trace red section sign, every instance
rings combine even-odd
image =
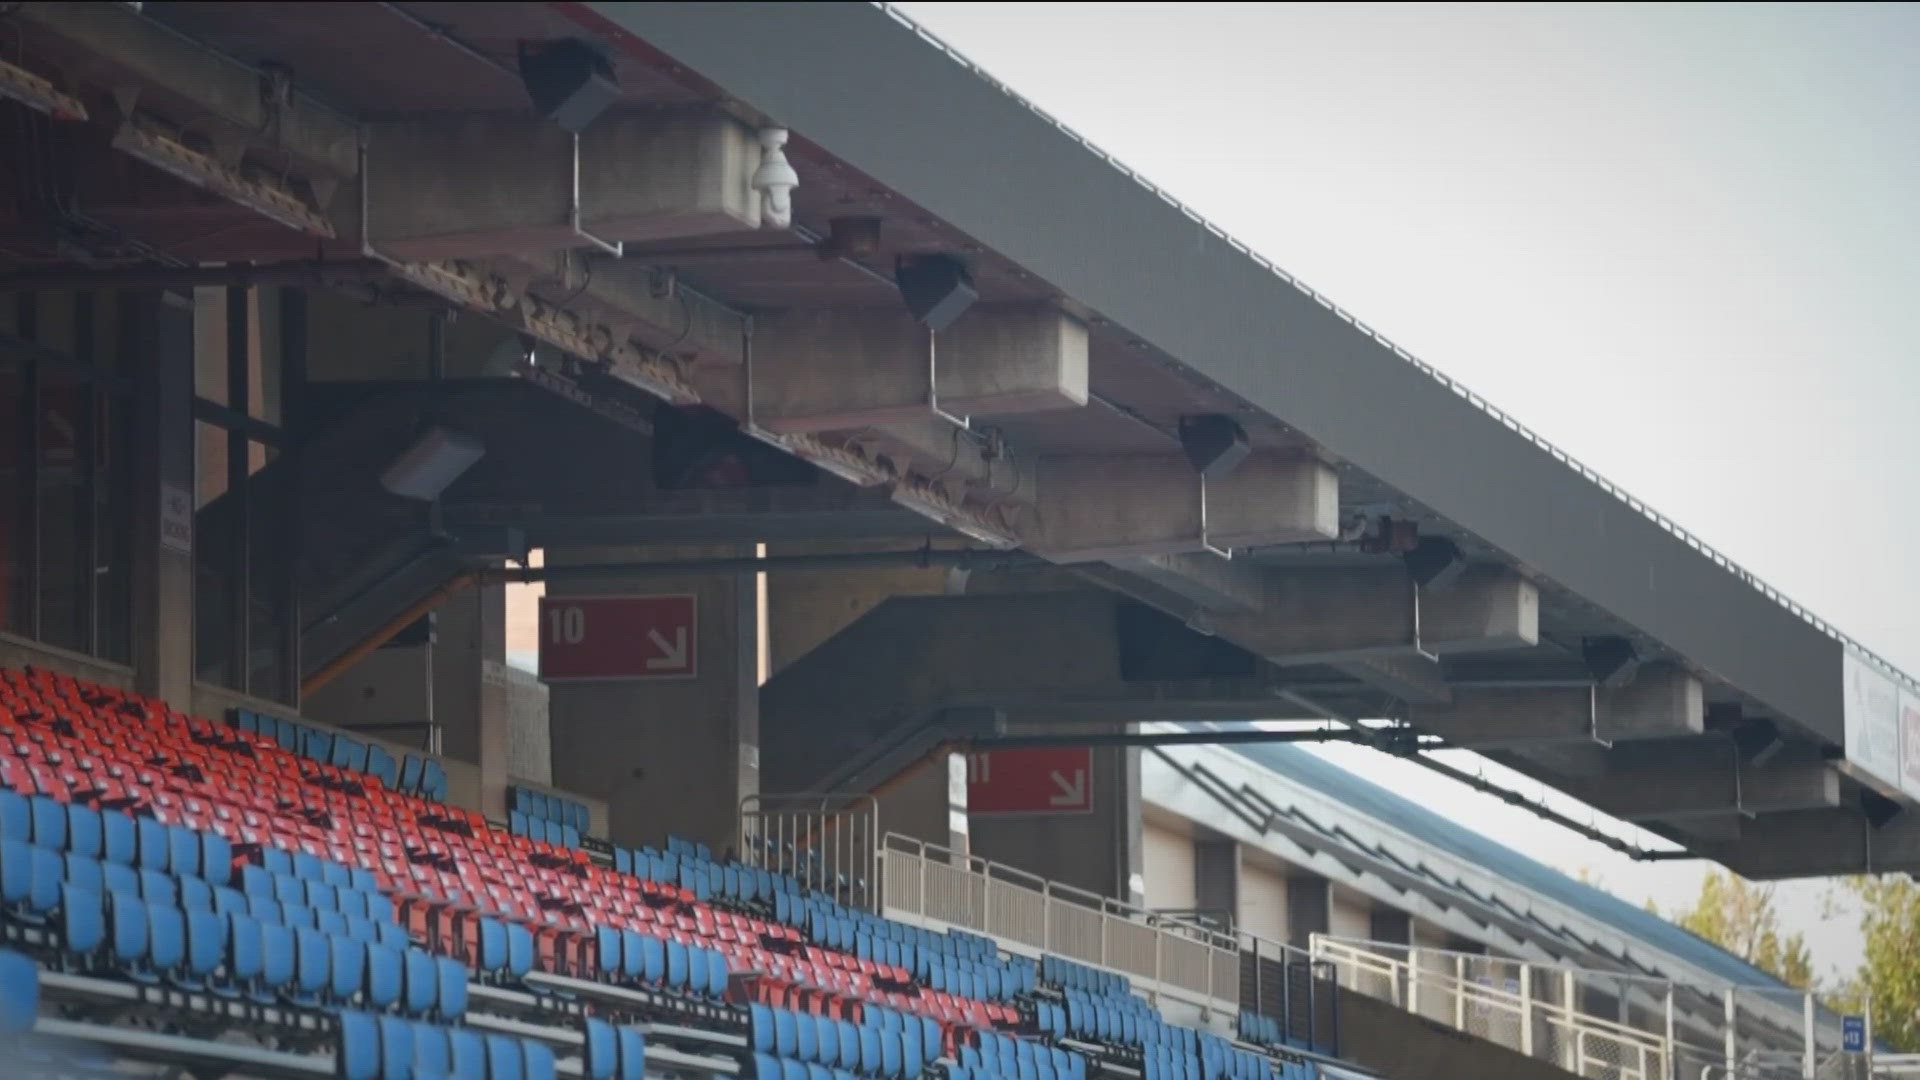
[[[1091,812],[1093,805],[1090,747],[1001,750],[968,755],[968,808],[971,813],[1000,814],[1066,814]]]
[[[542,597],[540,604],[540,676],[548,681],[690,678],[696,676],[697,604],[694,596],[687,594],[604,597]]]

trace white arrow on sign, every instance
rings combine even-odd
[[[1082,769],[1074,769],[1071,780],[1057,770],[1050,771],[1050,778],[1057,792],[1049,797],[1049,805],[1056,807],[1076,807],[1084,805],[1086,801],[1086,771]]]
[[[648,658],[645,665],[650,670],[673,670],[687,667],[688,631],[685,626],[675,628],[675,638],[671,642],[657,629],[649,629],[648,634],[649,639],[659,650],[662,655]]]

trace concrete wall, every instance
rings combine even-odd
[[[1166,821],[1150,820],[1143,827],[1141,844],[1146,903],[1149,908],[1186,910],[1196,906],[1194,841],[1191,834]]]
[[[1373,902],[1370,897],[1334,883],[1331,887],[1331,901],[1329,913],[1329,933],[1335,936],[1363,939],[1369,939],[1371,931],[1371,910]]]
[[[557,786],[607,801],[612,842],[628,846],[657,845],[669,834],[705,841],[721,852],[737,845],[741,798],[759,792],[758,655],[757,584],[752,573],[555,580],[548,582],[547,596],[692,593],[697,603],[696,677],[550,684],[551,773]],[[664,545],[659,547],[547,549],[546,565],[659,561],[740,556],[739,547]]]
[[[1278,944],[1288,942],[1287,895],[1287,881],[1281,869],[1255,857],[1243,847],[1240,883],[1239,927],[1245,931]]]
[[[0,633],[0,667],[19,668],[31,666],[120,689],[133,689],[134,673],[131,668],[45,645],[9,634]]]
[[[1417,1018],[1386,1002],[1344,989],[1340,993],[1340,1046],[1342,1055],[1394,1080],[1456,1080],[1465,1076],[1479,1080],[1566,1080],[1571,1075],[1547,1063],[1422,1018]]]

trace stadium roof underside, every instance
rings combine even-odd
[[[1902,792],[1898,708],[1910,683],[1457,385],[1395,348],[887,10],[861,4],[160,4],[24,4],[15,11],[21,68],[89,104],[68,149],[87,178],[57,238],[29,220],[2,222],[20,288],[73,269],[77,234],[91,267],[323,261],[320,278],[454,299],[611,376],[600,384],[706,406],[859,486],[834,486],[796,535],[839,535],[816,519],[859,512],[875,534],[901,535],[905,507],[969,535],[1037,552],[1258,656],[1266,693],[1249,698],[1246,719],[1317,712],[1336,718],[1396,718],[1495,758],[1753,877],[1920,867],[1920,824]],[[532,112],[514,57],[522,45],[579,37],[612,58],[619,99],[576,138]],[[981,299],[931,350],[903,309],[891,276],[898,256],[964,259]],[[769,125],[792,130],[794,230],[771,229],[745,186]],[[1183,454],[1182,421],[1229,416],[1252,446],[1239,467],[1203,482]],[[800,515],[740,526],[776,540]],[[550,516],[529,519],[536,544],[569,527]],[[90,169],[129,154],[167,170]],[[654,522],[629,506],[593,522]]]

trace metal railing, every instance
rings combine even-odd
[[[1544,967],[1482,955],[1351,940],[1317,934],[1312,937],[1312,956],[1333,965],[1341,985],[1463,1032],[1549,1062],[1577,1076],[1623,1080],[1668,1080],[1673,1038],[1580,1010],[1581,974],[1577,969]]]
[[[1241,979],[1240,958],[1235,940],[1228,935],[1039,877],[1030,873],[899,834],[885,834],[880,855],[881,915],[910,922],[931,922],[985,934],[1013,944],[1125,973],[1148,989],[1229,1013],[1237,1009]]]
[[[878,912],[881,840],[878,805],[872,796],[754,795],[741,800],[739,855],[747,864],[792,877],[805,888],[832,897],[849,906]]]

